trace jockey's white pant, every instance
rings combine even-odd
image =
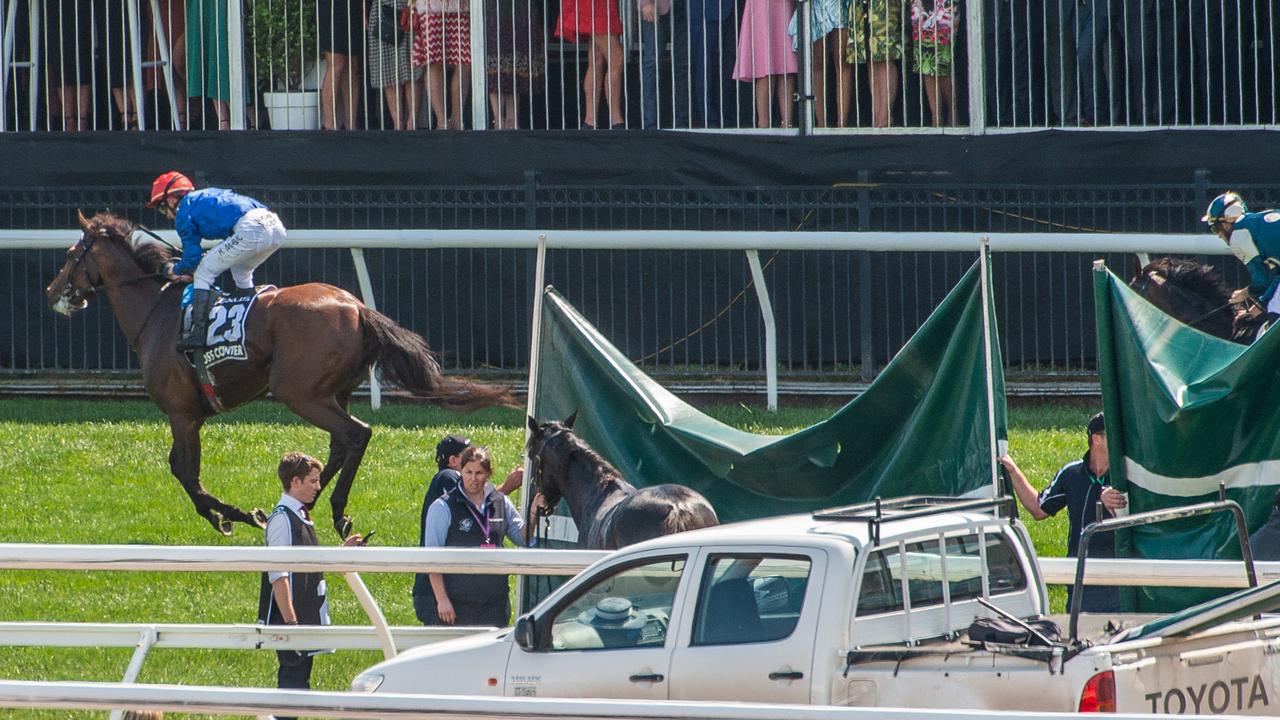
[[[1272,297],[1267,304],[1266,311],[1270,313],[1280,314],[1280,291],[1277,291]]]
[[[237,287],[244,289],[254,288],[253,271],[282,244],[286,236],[286,230],[276,214],[264,208],[257,208],[248,212],[236,223],[230,236],[209,250],[198,264],[193,277],[193,284],[196,289],[209,290],[219,275],[229,270]]]

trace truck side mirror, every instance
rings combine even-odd
[[[519,617],[516,622],[514,629],[514,640],[517,645],[524,650],[533,652],[536,648],[536,625],[531,612]]]

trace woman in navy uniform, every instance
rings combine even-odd
[[[457,489],[438,498],[428,510],[424,535],[424,547],[469,547],[492,548],[501,547],[504,535],[518,546],[524,543],[525,522],[511,501],[488,482],[492,474],[491,460],[487,448],[472,445],[464,450],[461,457],[461,481]],[[430,573],[431,592],[419,614],[422,621],[429,625],[468,625],[506,627],[510,619],[509,580],[507,575],[449,575]]]

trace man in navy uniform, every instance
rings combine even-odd
[[[321,489],[320,480],[321,462],[300,452],[290,452],[283,457],[278,467],[278,473],[284,492],[266,525],[266,544],[270,547],[315,546],[318,541],[307,509],[313,504]],[[269,625],[329,625],[329,618],[323,573],[274,571],[262,574],[258,622]],[[277,650],[278,663],[277,687],[284,689],[310,689],[310,678],[314,655],[324,651]],[[363,536],[354,533],[343,542],[347,546],[363,545]]]
[[[1109,460],[1103,413],[1098,413],[1089,420],[1086,428],[1088,448],[1082,459],[1071,462],[1059,469],[1053,481],[1044,491],[1037,493],[1010,456],[1002,456],[999,460],[1009,473],[1014,491],[1021,503],[1037,521],[1046,519],[1067,508],[1069,524],[1068,557],[1078,557],[1080,537],[1084,529],[1097,520],[1097,503],[1102,503],[1104,519],[1115,516],[1116,511],[1127,506],[1127,496],[1110,485]],[[1082,612],[1114,612],[1119,610],[1119,591],[1114,586],[1085,585],[1081,604]],[[1088,554],[1092,558],[1115,558],[1114,536],[1111,532],[1093,536]],[[1069,611],[1073,605],[1069,587],[1067,605]]]

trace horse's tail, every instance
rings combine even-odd
[[[388,317],[366,306],[360,306],[360,322],[366,363],[376,362],[386,377],[415,395],[447,408],[468,411],[484,407],[497,406],[519,407],[509,388],[503,388],[445,375],[434,352],[429,348],[421,336],[399,325]]]

